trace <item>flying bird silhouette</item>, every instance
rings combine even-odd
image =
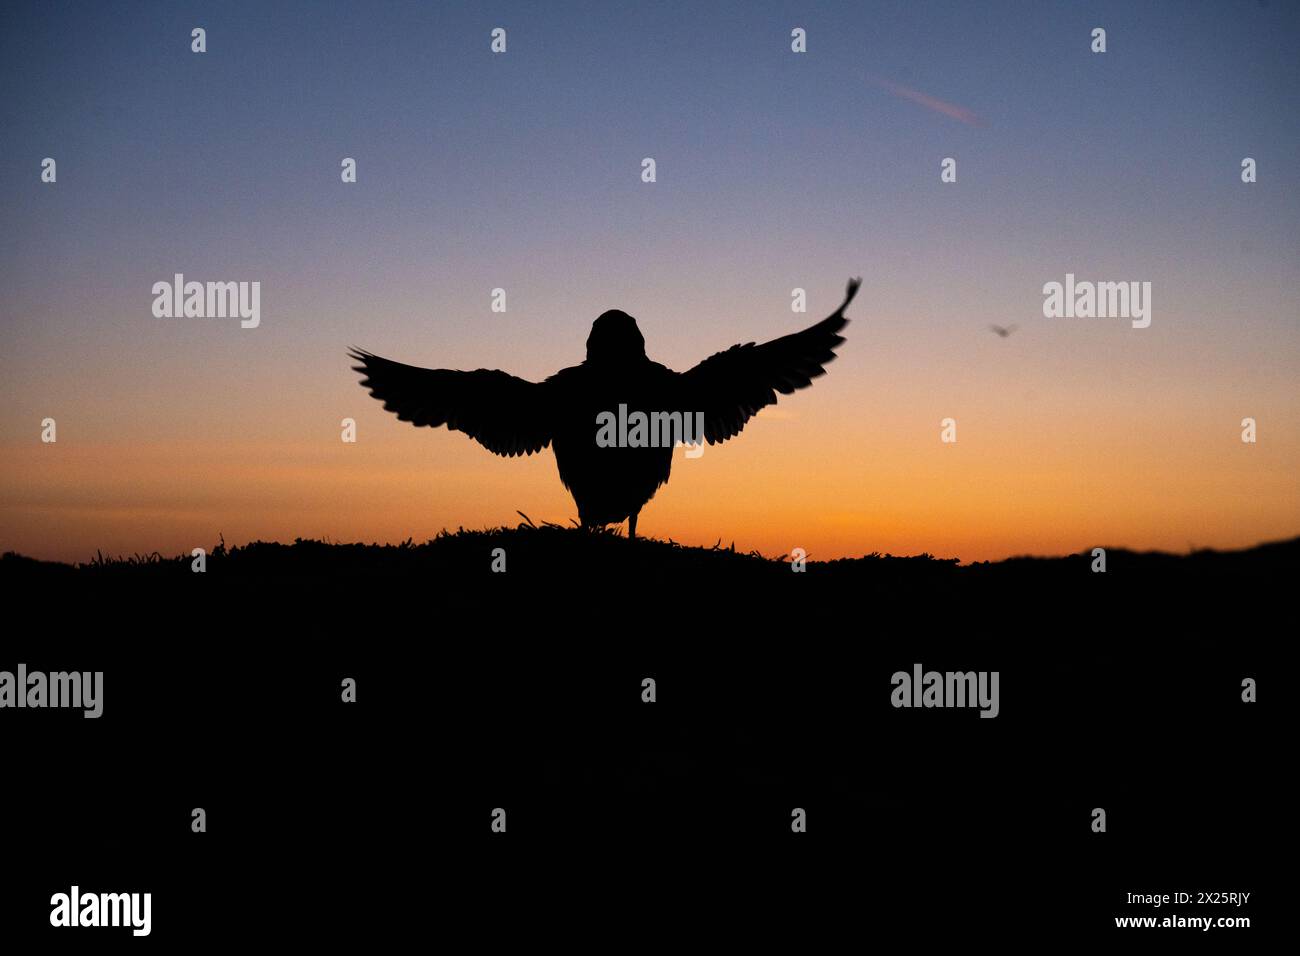
[[[442,426],[465,433],[500,456],[530,455],[553,445],[561,481],[573,496],[583,527],[601,526],[629,520],[629,537],[635,538],[638,513],[670,476],[673,447],[603,447],[597,440],[597,417],[614,413],[622,405],[645,414],[680,411],[703,423],[703,440],[715,445],[734,437],[761,408],[777,403],[777,393],[790,394],[822,375],[844,338],[838,334],[849,321],[842,314],[857,293],[861,279],[851,279],[843,303],[829,317],[804,330],[759,345],[749,342],[717,353],[681,374],[647,358],[643,337],[633,316],[614,309],[596,318],[586,344],[586,360],[535,384],[499,370],[460,371],[409,366],[354,348],[348,351],[362,377],[360,384],[401,420],[420,426]]]
[[[990,325],[989,329],[994,332],[1000,337],[1005,338],[1009,337],[1012,332],[1016,330],[1017,326],[1013,324],[1006,327],[995,325]]]

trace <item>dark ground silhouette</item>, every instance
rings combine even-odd
[[[258,541],[230,547],[219,541],[207,554],[205,574],[236,579],[312,576],[436,576],[440,578],[555,581],[581,576],[624,579],[630,585],[640,578],[692,576],[797,584],[807,580],[868,583],[881,580],[970,582],[1027,579],[1060,583],[1085,581],[1094,574],[1092,548],[1058,557],[1023,556],[995,562],[961,563],[956,557],[872,555],[821,561],[809,554],[803,572],[792,571],[790,555],[772,556],[735,550],[734,541],[703,548],[650,538],[626,539],[616,530],[597,530],[521,523],[518,527],[444,532],[425,543],[367,544],[298,539],[290,544]],[[1125,578],[1130,582],[1231,577],[1267,578],[1300,572],[1300,537],[1239,550],[1197,550],[1184,555],[1106,547],[1106,572],[1097,581]],[[32,559],[9,551],[0,558],[0,577],[69,577],[83,580],[110,577],[194,576],[191,555],[102,556],[75,565]],[[504,573],[492,569],[501,566],[495,550],[504,551]]]
[[[621,934],[665,912],[771,910],[808,930],[848,923],[866,939],[882,932],[1024,939],[1038,933],[1114,941],[1113,917],[1151,912],[1125,903],[1127,892],[1252,890],[1255,925],[1266,922],[1270,874],[1285,862],[1271,828],[1287,792],[1280,728],[1290,671],[1277,657],[1297,628],[1294,594],[1300,538],[1240,551],[1166,555],[1108,549],[1106,574],[1091,572],[1091,554],[968,565],[923,555],[816,562],[800,575],[784,559],[571,529],[525,527],[449,533],[421,545],[255,544],[213,550],[204,574],[191,573],[189,556],[99,560],[76,567],[4,555],[0,575],[9,607],[27,610],[6,633],[4,664],[105,670],[105,717],[10,710],[5,717],[24,741],[7,840],[25,867],[16,911],[42,913],[74,869],[81,886],[153,889],[157,936],[194,931],[235,943],[253,930],[280,931],[288,914],[320,911],[322,874],[351,919],[326,921],[331,936],[372,943],[396,930],[373,918],[403,899],[433,920],[448,909],[473,916],[486,935],[503,919],[530,926],[617,915]],[[893,708],[889,675],[917,664],[942,670],[998,670],[1001,713]],[[195,843],[188,828],[190,807],[206,806],[212,838]],[[489,832],[491,809],[508,810],[507,837]],[[340,678],[357,679],[358,703],[340,704]],[[1259,703],[1241,702],[1242,678],[1259,679]],[[234,920],[213,922],[213,905],[246,906]],[[808,833],[790,832],[791,808],[807,810]],[[1108,810],[1107,834],[1088,829],[1096,806]],[[640,700],[645,676],[657,680],[657,702]],[[490,571],[495,547],[506,549],[507,572]]]

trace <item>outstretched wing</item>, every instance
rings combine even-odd
[[[842,314],[856,294],[862,280],[852,278],[848,283],[845,299],[838,309],[826,319],[802,331],[759,345],[752,343],[738,345],[709,357],[682,375],[683,399],[689,412],[703,412],[705,439],[712,444],[723,442],[739,433],[750,418],[762,408],[777,402],[777,393],[787,394],[810,385],[813,379],[825,373],[825,365],[835,358],[835,350],[845,339],[837,333],[849,322]]]
[[[503,456],[530,455],[547,447],[551,440],[547,398],[549,391],[544,384],[530,382],[497,370],[462,371],[420,368],[392,361],[354,348],[347,354],[361,364],[352,367],[363,375],[361,385],[401,420],[420,426],[445,426],[468,434],[492,452]]]

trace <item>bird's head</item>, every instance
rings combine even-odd
[[[588,361],[624,360],[645,357],[645,343],[634,318],[619,310],[610,310],[600,315],[594,323],[586,344]]]

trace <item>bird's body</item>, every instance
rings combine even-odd
[[[821,374],[843,338],[837,334],[847,322],[842,313],[856,293],[860,280],[851,280],[843,305],[831,316],[806,330],[760,345],[736,345],[681,374],[645,357],[644,341],[634,319],[621,311],[606,312],[596,320],[587,342],[587,360],[535,384],[493,369],[465,372],[407,366],[356,349],[351,353],[364,377],[361,384],[401,419],[417,425],[440,426],[465,432],[496,454],[507,456],[538,453],[549,444],[554,448],[561,480],[574,497],[583,526],[599,526],[629,520],[629,534],[634,537],[638,512],[670,477],[673,441],[612,443],[602,436],[597,423],[623,409],[648,415],[678,415],[687,441],[723,442],[738,433],[763,406],[776,403],[776,393],[789,394]],[[702,436],[688,426],[690,421],[702,422]]]
[[[615,412],[619,405],[646,412],[676,408],[677,375],[662,365],[643,357],[620,361],[581,364],[561,371],[546,380],[558,395],[552,444],[562,482],[574,497],[582,525],[596,526],[621,522],[637,514],[670,477],[673,451],[672,445],[640,447],[600,447],[596,423],[599,415]]]

